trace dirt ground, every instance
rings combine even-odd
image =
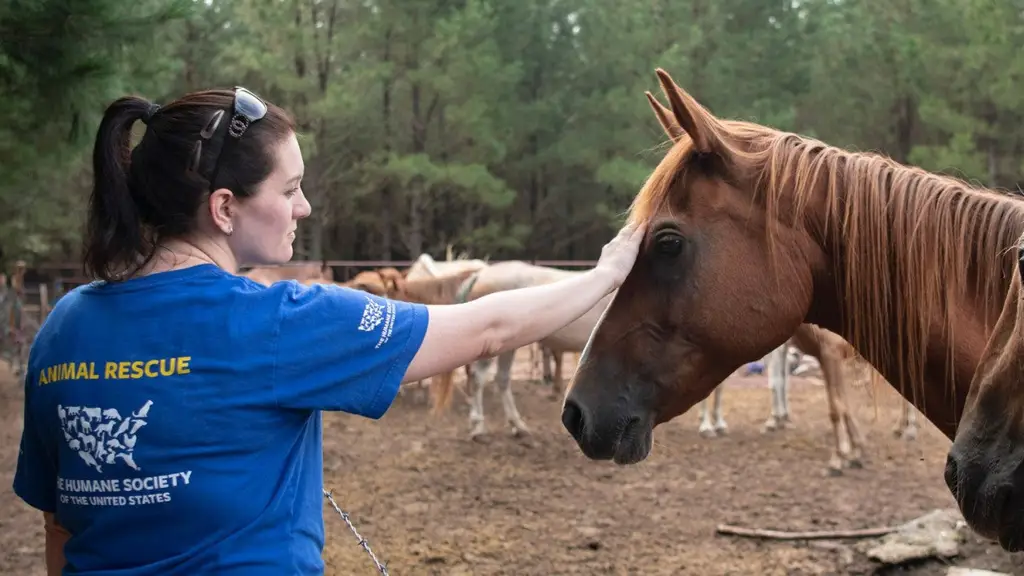
[[[823,388],[815,378],[792,378],[790,400],[794,428],[764,435],[759,431],[771,405],[764,377],[731,377],[722,400],[730,435],[709,440],[697,436],[698,408],[656,430],[654,454],[640,466],[624,467],[587,461],[559,423],[559,406],[538,383],[530,382],[527,356],[521,352],[514,389],[520,413],[534,432],[526,439],[512,438],[504,424],[500,400],[491,387],[485,397],[490,436],[486,443],[468,440],[467,407],[457,393],[451,414],[434,418],[416,393],[404,393],[380,422],[339,414],[325,415],[325,484],[393,575],[654,574],[740,575],[869,574],[941,575],[948,565],[935,561],[902,568],[883,568],[850,549],[850,542],[770,542],[715,535],[718,523],[785,530],[855,529],[899,524],[954,503],[941,478],[948,442],[922,417],[917,441],[896,440],[891,433],[901,408],[893,392],[879,390],[876,414],[866,388],[850,390],[849,396],[868,441],[865,469],[846,470],[842,477],[825,477],[830,435]],[[0,574],[43,575],[41,517],[14,496],[11,487],[21,426],[21,388],[5,371],[0,376],[0,481]],[[325,501],[327,574],[373,575],[377,572],[342,520]],[[1003,553],[996,545],[970,535],[954,565],[1024,574],[1024,556]]]

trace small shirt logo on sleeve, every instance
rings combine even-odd
[[[368,332],[372,332],[383,324],[380,336],[374,348],[378,349],[388,341],[393,333],[396,311],[394,303],[386,300],[385,304],[379,304],[370,297],[366,296],[367,301],[357,330]]]
[[[359,331],[371,332],[383,322],[384,318],[384,305],[376,303],[372,298],[366,297],[367,300],[360,323],[358,327]]]

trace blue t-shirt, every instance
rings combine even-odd
[[[270,575],[323,573],[322,410],[337,410],[379,419],[391,405],[408,366],[422,342],[429,321],[426,306],[389,300],[335,285],[304,286],[289,280],[266,287],[208,264],[110,284],[94,283],[72,291],[57,303],[33,342],[25,386],[24,429],[13,488],[30,506],[54,514],[72,535],[65,548],[66,573],[117,576],[221,574]]]

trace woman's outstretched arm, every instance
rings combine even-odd
[[[481,358],[493,356],[540,340],[582,316],[608,294],[619,287],[634,264],[644,232],[643,227],[630,224],[623,228],[613,240],[604,246],[598,265],[581,275],[549,284],[494,293],[464,304],[429,307],[429,322],[423,342],[406,372],[403,382],[412,382],[450,371]]]

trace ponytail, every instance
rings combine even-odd
[[[153,247],[143,228],[140,212],[130,188],[131,155],[131,130],[134,123],[146,117],[151,110],[151,103],[142,98],[130,96],[118,99],[107,108],[100,123],[93,151],[93,172],[94,184],[89,203],[85,237],[84,260],[85,273],[92,277],[112,282],[125,274],[131,274],[151,258]]]

